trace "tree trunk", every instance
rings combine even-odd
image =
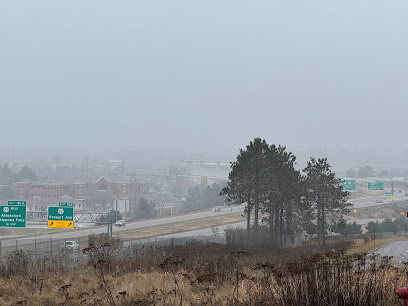
[[[258,229],[259,208],[259,169],[257,169],[255,175],[254,197],[254,230],[257,231]]]
[[[275,220],[274,231],[275,241],[278,242],[279,232],[279,205],[278,203],[274,203],[274,209],[275,213],[274,214]]]
[[[318,245],[322,244],[321,243],[321,214],[320,209],[321,211],[320,203],[320,199],[318,199],[317,206],[317,235]]]
[[[273,228],[274,230],[273,223],[274,218],[273,209],[273,203],[272,192],[270,192],[269,197],[269,228],[271,238],[273,234]]]
[[[292,224],[292,211],[290,207],[288,207],[286,211],[286,227],[285,242],[286,245],[286,236],[289,235],[290,235],[291,239],[291,244],[293,244]]]
[[[322,204],[321,211],[322,220],[321,222],[322,232],[321,236],[322,234],[322,244],[325,245],[325,237],[326,239],[325,230],[326,225],[325,214],[325,209],[324,204]]]
[[[249,234],[250,230],[250,223],[251,207],[251,202],[250,204],[251,198],[250,193],[248,193],[247,198],[247,231]]]
[[[279,245],[282,246],[283,246],[283,236],[284,235],[283,224],[284,224],[283,219],[284,205],[282,202],[280,206],[279,221]]]

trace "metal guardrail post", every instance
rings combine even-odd
[[[18,249],[18,240],[16,240],[16,252]]]
[[[52,254],[52,237],[50,240],[50,248]]]

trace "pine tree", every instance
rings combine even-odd
[[[349,205],[347,202],[348,191],[343,191],[341,179],[335,177],[335,173],[332,172],[326,158],[323,158],[316,160],[312,157],[303,171],[306,173],[306,198],[309,204],[313,206],[316,214],[318,243],[325,244],[326,230],[328,226],[328,214],[331,213],[333,221],[338,219],[346,212]]]
[[[222,190],[221,194],[226,196],[226,201],[233,203],[247,203],[246,209],[245,211],[247,219],[247,229],[250,230],[250,218],[252,210],[254,211],[254,228],[257,229],[259,225],[259,216],[261,201],[261,197],[265,192],[267,184],[267,177],[266,173],[268,170],[265,157],[268,151],[268,145],[265,140],[261,140],[260,138],[256,138],[246,147],[246,151],[241,149],[236,161],[231,164],[231,170],[229,174],[229,181],[226,187]]]

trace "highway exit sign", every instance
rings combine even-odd
[[[74,211],[73,207],[48,207],[48,227],[59,228],[73,228],[74,226]]]
[[[351,191],[356,190],[356,181],[354,180],[345,180],[342,182],[343,188],[343,190],[347,190]]]
[[[378,181],[374,182],[369,182],[368,185],[368,190],[383,190],[384,188],[384,182],[382,181]]]
[[[26,201],[8,201],[8,205],[19,205],[26,206]]]
[[[22,205],[18,205],[12,206],[13,205],[8,205],[6,206],[0,206],[0,227],[26,227],[26,206]]]
[[[393,192],[386,192],[386,196],[393,196]]]
[[[59,207],[74,207],[74,203],[69,202],[65,203],[66,202],[60,202],[59,205]]]

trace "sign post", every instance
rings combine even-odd
[[[48,207],[48,227],[59,228],[73,228],[74,226],[74,211],[73,213],[74,208],[72,207],[67,207],[61,206],[63,207]]]

